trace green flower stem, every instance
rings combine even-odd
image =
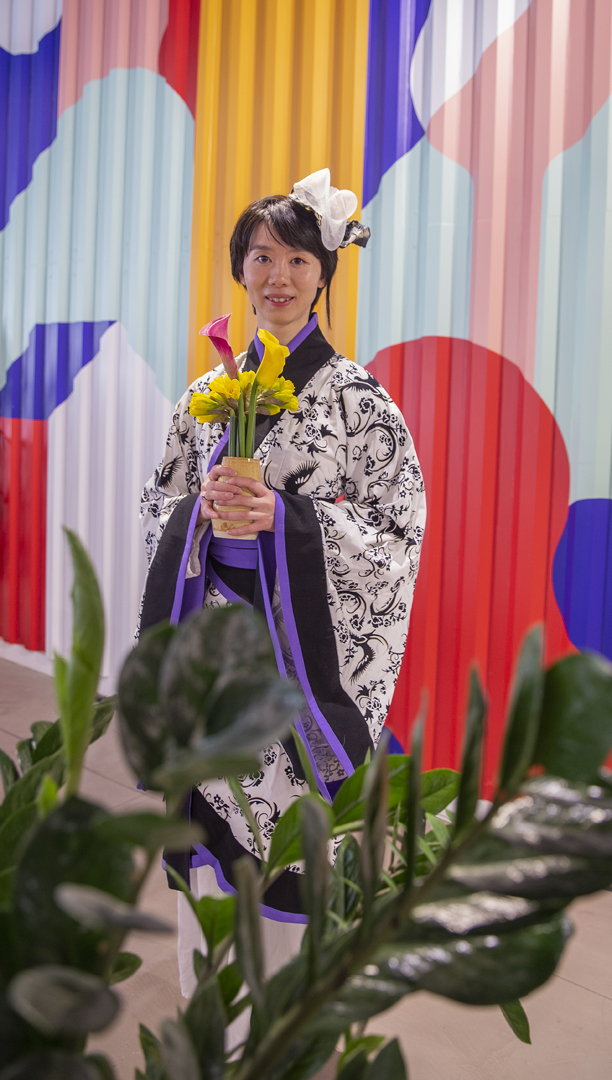
[[[229,423],[229,439],[228,446],[229,456],[237,456],[237,424],[238,418],[236,413],[232,410]]]
[[[256,412],[257,394],[258,384],[257,377],[255,377],[251,389],[249,405],[248,419],[246,433],[246,447],[244,456],[249,457],[253,457],[254,432],[255,426]]]
[[[243,392],[241,392],[238,402],[238,452],[237,456],[246,457],[245,444],[245,417]]]

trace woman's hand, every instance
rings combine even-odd
[[[239,537],[261,531],[274,532],[275,494],[262,483],[248,477],[240,477],[238,482],[236,471],[227,466],[214,466],[201,487],[201,504],[198,522],[222,518],[229,521],[248,522],[243,527],[228,530],[227,536]],[[233,507],[242,507],[247,509],[235,511]],[[227,480],[219,480],[221,476],[227,477]]]

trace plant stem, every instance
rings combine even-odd
[[[229,456],[237,456],[237,415],[233,410],[230,419],[228,448],[229,452]]]
[[[245,417],[243,391],[241,391],[238,403],[238,456],[242,457],[246,457],[245,442]]]
[[[246,442],[245,457],[252,457],[253,453],[254,434],[256,414],[257,392],[257,377],[255,377],[251,389],[249,401],[249,406],[248,419],[246,433]]]

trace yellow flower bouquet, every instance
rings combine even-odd
[[[230,314],[208,323],[199,333],[210,338],[221,358],[226,373],[211,381],[206,393],[194,392],[189,410],[199,423],[218,423],[229,424],[228,457],[252,458],[256,413],[272,415],[284,410],[297,411],[298,404],[293,383],[281,376],[289,350],[280,344],[275,336],[263,329],[256,331],[264,347],[264,356],[256,372],[243,372],[239,370],[228,339],[227,330]]]

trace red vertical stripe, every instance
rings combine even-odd
[[[159,71],[169,84],[185,101],[193,116],[195,116],[197,85],[198,44],[199,40],[200,0],[170,0],[168,24],[160,45],[159,56]]]

